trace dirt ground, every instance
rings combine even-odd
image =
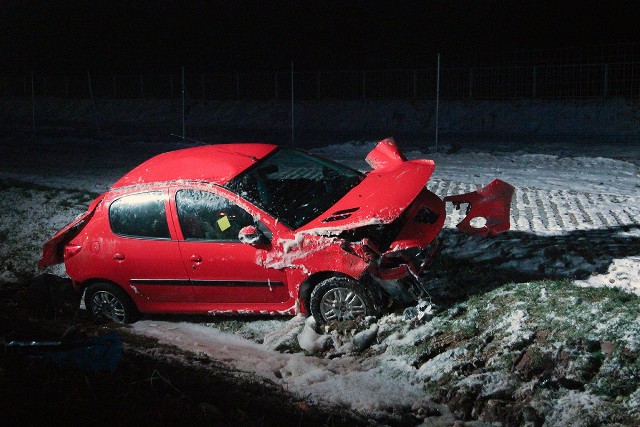
[[[96,322],[83,310],[78,309],[72,292],[54,294],[43,284],[39,286],[15,285],[0,285],[0,327],[3,350],[0,354],[0,412],[5,425],[44,425],[52,422],[58,425],[139,425],[294,426],[310,426],[370,425],[379,423],[338,408],[320,408],[293,397],[274,384],[245,373],[235,372],[205,356],[186,353],[174,347],[159,344],[154,340],[130,333],[125,326]],[[121,360],[114,372],[89,370],[75,366],[59,366],[32,352],[32,348],[17,349],[8,344],[12,341],[58,342],[71,335],[89,338],[104,335],[114,330],[124,343]],[[388,425],[390,420],[377,420]]]

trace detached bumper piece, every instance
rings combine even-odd
[[[470,235],[491,236],[510,229],[510,211],[511,203],[515,188],[506,182],[496,179],[486,186],[474,192],[445,197],[443,201],[453,203],[456,209],[460,209],[462,204],[468,204],[466,211],[466,217],[456,226],[459,230]]]

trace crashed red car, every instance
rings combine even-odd
[[[362,173],[326,159],[298,150],[257,143],[201,146],[160,154],[136,167],[90,204],[87,211],[45,243],[40,268],[63,262],[75,288],[85,293],[85,305],[94,315],[130,323],[139,313],[278,314],[310,313],[321,323],[378,314],[393,302],[410,306],[426,296],[423,280],[424,269],[436,248],[438,235],[445,221],[445,202],[425,187],[436,165],[430,159],[406,160],[391,138],[380,142],[366,157],[373,170]],[[490,234],[509,229],[509,210],[514,187],[497,180],[478,192],[449,197],[457,207],[467,203],[467,215],[458,228],[472,234]]]

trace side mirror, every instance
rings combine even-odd
[[[254,246],[258,246],[268,244],[269,240],[264,234],[263,232],[259,230],[256,226],[250,225],[242,228],[239,233],[238,237],[241,242],[247,244]]]

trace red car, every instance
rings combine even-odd
[[[85,305],[93,314],[124,323],[134,320],[139,313],[278,314],[310,313],[321,323],[378,314],[391,303],[414,304],[426,294],[421,275],[437,244],[437,236],[445,222],[445,202],[425,187],[436,165],[430,160],[405,160],[391,138],[380,142],[366,157],[373,170],[364,174],[329,160],[299,150],[258,143],[201,146],[159,154],[136,167],[90,204],[88,210],[44,245],[40,268],[63,262],[76,289],[85,292]],[[490,234],[508,229],[512,187],[497,180],[480,191],[450,198],[456,205],[470,202],[468,216],[458,227],[473,234]]]

